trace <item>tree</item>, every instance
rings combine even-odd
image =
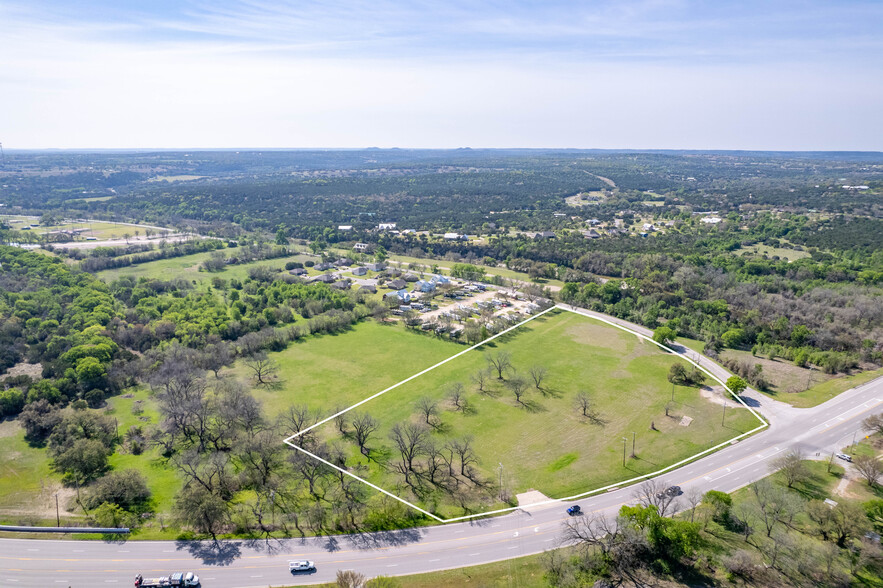
[[[93,520],[98,526],[106,528],[130,528],[135,526],[138,521],[137,517],[116,504],[105,502],[96,507],[89,515],[91,520]]]
[[[674,509],[674,504],[678,495],[667,492],[667,490],[670,486],[668,482],[659,478],[649,480],[641,484],[633,493],[633,497],[642,505],[646,507],[654,507],[659,516],[664,517],[669,511]]]
[[[426,424],[436,428],[438,425],[438,405],[434,400],[428,397],[421,397],[415,405],[417,409],[422,416]]]
[[[655,329],[653,333],[652,339],[659,344],[665,345],[674,341],[677,334],[676,331],[669,327],[663,325]]]
[[[668,375],[668,381],[674,384],[681,385],[686,382],[688,375],[686,367],[680,362],[677,362],[671,365]]]
[[[534,383],[535,388],[539,391],[543,391],[543,383],[547,376],[548,372],[547,368],[538,365],[534,365],[529,369],[529,374]]]
[[[455,411],[464,411],[467,407],[467,400],[465,394],[465,388],[462,383],[456,382],[449,387],[448,398],[453,406]]]
[[[380,424],[368,413],[358,413],[353,418],[352,422],[353,430],[353,435],[360,450],[365,456],[369,455],[369,451],[366,445],[370,435],[376,431]]]
[[[506,372],[512,368],[510,352],[500,351],[496,353],[488,353],[486,359],[490,365],[496,372],[499,380],[503,380]]]
[[[338,588],[365,588],[366,584],[366,576],[352,570],[338,570],[337,573],[335,583]]]
[[[18,388],[10,388],[5,390],[0,390],[0,417],[17,415],[21,412],[25,404],[25,396],[22,390]]]
[[[517,403],[523,406],[525,405],[522,399],[527,390],[527,383],[522,377],[515,376],[508,381],[507,385],[514,395]]]
[[[473,383],[477,386],[479,392],[483,393],[486,391],[485,387],[490,374],[487,369],[480,369],[475,373],[473,374],[472,379]]]
[[[252,371],[252,374],[258,385],[269,385],[276,379],[278,372],[278,366],[275,361],[268,357],[265,352],[259,351],[244,360],[244,364]]]
[[[769,479],[765,478],[753,483],[749,486],[755,499],[758,510],[759,519],[763,522],[767,537],[772,537],[772,532],[778,523],[790,523],[794,515],[802,509],[802,501],[789,492],[771,483]]]
[[[810,477],[810,473],[804,462],[804,456],[801,450],[797,449],[775,459],[771,463],[771,469],[772,471],[781,473],[786,482],[788,488],[792,488],[797,483],[805,481]]]
[[[883,435],[883,413],[868,416],[863,422],[864,429]]]
[[[96,508],[103,503],[110,503],[121,507],[126,510],[130,510],[144,506],[149,499],[151,494],[145,478],[139,471],[132,469],[113,471],[102,477],[92,484],[84,496],[83,501],[84,506],[88,509]]]
[[[235,354],[233,348],[229,343],[223,341],[221,342],[207,345],[199,357],[199,366],[206,370],[212,371],[217,379],[222,368],[232,365],[235,359]]]
[[[399,470],[405,478],[405,482],[410,485],[411,483],[410,475],[414,472],[414,464],[418,456],[423,454],[425,450],[428,437],[428,432],[425,426],[412,423],[406,423],[402,424],[396,423],[390,432],[390,438],[393,442],[400,453],[401,457],[401,464],[399,464]]]
[[[876,486],[883,472],[883,465],[875,456],[865,455],[859,455],[853,461],[853,465],[863,478],[867,481],[868,485],[872,487]]]
[[[732,376],[727,379],[725,384],[727,388],[733,392],[737,396],[741,394],[747,387],[747,382],[738,376]]]
[[[96,439],[78,439],[69,448],[57,454],[53,461],[53,465],[56,470],[62,472],[70,479],[81,482],[97,477],[107,469],[108,449],[102,442]]]
[[[190,485],[184,487],[177,496],[174,508],[178,521],[183,525],[193,527],[197,532],[209,534],[216,541],[217,535],[229,521],[229,514],[227,502],[220,496],[198,485]]]

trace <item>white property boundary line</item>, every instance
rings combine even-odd
[[[718,382],[745,408],[761,422],[760,426],[662,469],[603,487],[563,498],[553,499],[530,504],[531,507],[558,503],[572,500],[624,486],[659,475],[722,448],[769,426],[766,421],[737,395],[719,378],[695,361],[663,344],[658,343],[649,337],[606,319],[581,313],[560,304],[551,307],[503,331],[385,389],[285,439],[284,443],[334,469],[355,479],[380,492],[441,523],[449,523],[514,511],[523,507],[512,507],[446,519],[440,517],[350,472],[295,444],[291,440],[352,410],[481,346],[555,309],[559,309],[593,320],[599,321],[650,342],[668,352],[685,360]]]

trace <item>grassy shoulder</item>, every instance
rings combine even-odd
[[[515,586],[522,588],[544,588],[550,585],[544,576],[546,572],[541,555],[533,555],[493,563],[422,574],[418,574],[389,578],[385,588],[401,587],[416,588],[457,588],[465,586],[479,588],[508,588]],[[318,585],[318,588],[337,588],[337,582]]]

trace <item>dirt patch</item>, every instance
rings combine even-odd
[[[7,377],[11,377],[23,375],[29,376],[33,379],[41,379],[43,367],[40,363],[33,364],[29,363],[21,362],[6,370],[8,371],[0,378],[1,381]]]
[[[715,404],[722,405],[726,404],[728,408],[738,407],[742,407],[742,404],[737,402],[732,396],[723,386],[702,386],[700,389],[700,393],[701,397]]]
[[[692,422],[694,418],[687,416],[683,416],[680,422],[679,421],[679,426],[683,426],[685,427],[689,426]]]
[[[535,510],[552,507],[555,507],[558,503],[540,504],[552,500],[544,494],[535,490],[531,489],[526,492],[515,495],[520,508],[529,512]]]

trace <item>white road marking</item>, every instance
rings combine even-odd
[[[513,535],[513,537],[517,537],[519,536],[519,532],[517,531],[515,531]]]
[[[397,564],[389,564],[385,567],[396,567],[399,565]]]
[[[436,559],[428,560],[429,563],[436,562],[440,561],[440,557],[439,559]]]
[[[468,556],[476,556],[480,555],[480,552],[478,552],[474,553],[468,554]]]
[[[35,552],[39,551],[39,549],[33,548],[28,548],[27,551],[31,552]]]
[[[519,549],[519,546],[511,546],[513,547],[508,547],[509,550],[518,549]]]

